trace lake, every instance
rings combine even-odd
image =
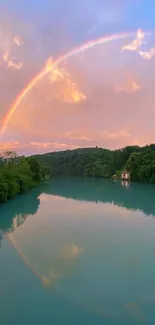
[[[55,324],[60,325],[65,324],[96,325],[100,324],[111,325],[137,325],[141,324],[154,325],[155,321],[155,191],[155,185],[122,183],[118,181],[98,179],[57,178],[42,184],[27,194],[19,196],[13,200],[8,202],[0,207],[0,294],[1,298],[0,309],[0,325],[48,325]]]

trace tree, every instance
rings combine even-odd
[[[25,192],[32,188],[40,181],[44,179],[49,173],[47,164],[40,163],[35,157],[31,157],[27,158],[23,157],[17,157],[16,153],[12,152],[7,152],[2,155],[2,162],[0,166],[0,202],[4,202],[8,199],[14,198],[17,194]]]
[[[128,146],[122,149],[118,150],[111,151],[107,149],[97,148],[82,148],[73,150],[69,150],[61,152],[50,153],[38,156],[35,156],[42,162],[47,162],[53,175],[73,175],[77,176],[102,177],[107,177],[111,178],[115,173],[119,178],[124,169],[126,169],[130,172],[132,180],[137,181],[155,182],[155,165],[151,162],[155,161],[155,145],[151,144],[150,146],[141,147],[135,146]]]
[[[7,151],[3,153],[3,159],[5,163],[10,165],[11,164],[14,162],[15,164],[16,161],[15,160],[17,157],[17,155],[15,151]]]
[[[26,159],[29,165],[33,175],[33,178],[36,183],[39,182],[40,182],[41,178],[42,178],[41,167],[40,162],[34,157],[30,157],[26,158]]]
[[[2,170],[0,170],[0,202],[4,202],[7,201],[8,197],[8,183],[4,175]]]

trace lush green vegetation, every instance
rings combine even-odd
[[[96,147],[97,148],[88,148],[65,151],[27,157],[17,157],[16,152],[7,152],[0,155],[0,202],[3,202],[14,197],[18,194],[25,192],[34,187],[41,181],[52,175],[62,175],[111,178],[115,174],[119,176],[123,170],[127,170],[130,174],[131,180],[151,183],[155,183],[155,145],[153,144],[143,147],[133,146],[129,146],[119,150],[112,151]]]
[[[16,152],[7,152],[0,155],[0,202],[4,202],[14,197],[18,194],[26,192],[30,189],[34,187],[41,181],[49,175],[49,171],[47,165],[44,163],[42,163],[34,157],[17,157]]]
[[[58,152],[35,156],[42,162],[46,162],[50,166],[50,170],[53,175],[66,175],[102,177],[109,178],[115,174],[119,176],[122,170],[127,170],[131,176],[131,180],[136,181],[141,181],[146,182],[155,183],[155,145],[151,143],[151,145],[143,147],[133,146],[129,146],[119,150],[112,151],[96,147],[97,148],[88,148],[72,150],[62,151],[64,152]]]

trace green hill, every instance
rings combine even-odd
[[[47,163],[50,168],[51,175],[58,175],[98,177],[103,177],[107,178],[111,177],[115,174],[119,175],[121,171],[125,169],[130,172],[131,180],[136,181],[141,181],[146,182],[155,183],[155,145],[151,143],[151,145],[143,147],[133,146],[128,146],[122,149],[118,150],[110,150],[96,147],[94,148],[82,148],[73,150],[69,150],[58,152],[48,153],[34,156],[42,162]]]

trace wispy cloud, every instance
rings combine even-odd
[[[113,140],[117,140],[121,138],[126,138],[127,136],[127,138],[132,136],[132,134],[124,130],[122,130],[118,132],[111,132],[105,131],[101,132],[101,135],[103,139]]]
[[[37,149],[41,149],[56,150],[61,150],[70,149],[68,148],[72,149],[76,148],[76,146],[67,144],[65,143],[48,142],[47,142],[31,142],[25,146],[29,147],[29,146]]]
[[[15,57],[11,57],[9,52],[8,50],[5,54],[4,52],[3,59],[5,63],[8,68],[11,68],[19,70],[22,69],[23,65],[23,64],[22,62],[18,62],[18,61]]]
[[[52,61],[51,59],[47,61],[46,68],[47,70],[51,70],[51,72],[49,78],[49,79],[52,84],[56,82],[60,83],[59,84],[59,89],[58,93],[56,93],[55,92],[54,97],[60,97],[64,102],[69,103],[77,103],[85,101],[87,97],[86,96],[86,95],[79,90],[77,85],[76,84],[72,79],[72,76],[66,71],[62,68],[56,67],[53,66]]]
[[[64,134],[64,136],[71,140],[76,140],[85,141],[89,141],[93,140],[89,137],[85,135],[76,134],[71,132],[66,132],[68,133]]]
[[[16,59],[14,58],[13,57],[11,61],[11,58],[8,62],[8,66],[9,68],[13,68],[19,70],[21,70],[23,67],[23,63],[21,62],[17,62],[17,63],[14,61],[12,61]]]
[[[19,141],[9,141],[11,142],[6,142],[0,143],[0,152],[6,151],[9,150],[14,150],[19,148],[21,144],[20,143]]]
[[[145,42],[144,39],[146,35],[140,28],[137,33],[137,35],[136,39],[132,41],[132,42],[126,45],[121,48],[121,52],[126,51],[134,51],[138,53],[143,59],[151,60],[155,55],[155,48],[151,48],[147,51],[144,51],[140,50],[141,46],[145,44],[146,44],[146,40]]]
[[[136,92],[140,90],[141,88],[139,84],[134,81],[133,80],[130,84],[122,85],[124,84],[117,85],[115,88],[115,92],[118,93],[127,92],[125,93],[131,94]]]
[[[138,51],[142,44],[144,44],[144,41],[143,40],[145,36],[145,34],[140,28],[137,32],[137,36],[135,40],[134,40],[130,43],[126,45],[121,48],[121,52],[128,50],[129,51]]]
[[[14,44],[15,44],[19,47],[21,47],[23,45],[23,41],[21,37],[19,36],[13,36],[11,30],[6,32],[6,26],[3,31],[3,29],[0,29],[0,58],[3,60],[5,68],[6,67],[11,68],[19,70],[23,67],[23,63],[17,58],[18,54],[16,56],[15,53],[17,51],[14,51]]]
[[[129,94],[133,94],[137,92],[142,88],[139,82],[135,80],[135,76],[132,76],[131,73],[127,72],[125,72],[125,76],[121,79],[123,79],[122,82],[117,84],[114,88],[114,92],[117,93],[124,93],[122,92]]]
[[[148,65],[152,70],[143,67],[139,56],[149,60],[154,56],[153,43],[149,46],[150,39],[145,43],[146,34],[139,29],[135,40],[122,48],[123,55],[119,55],[120,47],[124,40],[96,47],[71,58],[64,67],[54,71],[36,85],[24,100],[18,106],[9,123],[3,139],[21,139],[21,144],[6,143],[6,147],[14,148],[20,152],[40,152],[69,149],[77,147],[98,145],[111,148],[128,144],[142,136],[142,131],[146,135],[149,129],[154,127],[152,123],[154,114],[153,105],[155,97],[153,93],[154,85],[153,75],[154,69],[152,61]],[[8,31],[3,29],[3,37],[0,36],[0,54],[3,59],[1,85],[1,118],[14,100],[17,95],[38,71],[43,67],[43,63],[48,56],[63,53],[65,48],[62,44],[61,51],[57,52],[61,38],[51,35],[48,30],[44,31],[40,28],[35,35],[30,25],[29,32],[24,31],[24,21],[20,28],[10,28],[10,22],[8,18]],[[98,23],[98,13],[101,13],[97,29],[110,23],[119,19],[119,13],[115,15],[115,10],[110,12],[109,9],[124,4],[121,0],[110,0],[108,4],[103,0],[101,6],[103,10],[99,9],[95,19],[93,18],[89,26]],[[115,32],[118,29],[106,27],[101,35]],[[21,47],[21,34],[25,45]],[[143,120],[139,125],[139,120],[143,112]],[[93,0],[87,1],[87,9],[90,2],[94,4]],[[83,33],[79,42],[86,37]],[[101,130],[106,130],[102,136],[100,134]],[[37,47],[40,47],[40,52],[36,52]],[[133,71],[132,75],[128,76],[129,71]],[[122,127],[129,132],[121,131]],[[118,56],[112,55],[118,51]],[[131,55],[138,52],[140,55]],[[78,25],[82,31],[83,26]],[[51,39],[47,40],[49,34]],[[72,132],[67,136],[68,131]],[[125,62],[125,68],[122,67]],[[119,28],[120,32],[124,31]],[[123,77],[126,72],[127,76]],[[78,36],[80,32],[78,28]],[[132,134],[130,137],[130,129]]]
[[[15,36],[13,40],[16,45],[20,47],[24,44],[24,42],[20,36]]]
[[[9,52],[8,50],[5,54],[4,52],[3,58],[4,62],[8,62]]]
[[[146,51],[139,51],[140,56],[145,59],[150,60],[155,56],[155,48],[151,48],[150,50]]]
[[[25,154],[31,152],[29,153],[34,152],[38,153],[45,152],[58,151],[70,149],[76,149],[76,146],[69,144],[64,143],[48,142],[40,142],[34,141],[26,143],[22,143],[18,141],[9,141],[11,142],[6,142],[0,143],[0,152],[3,152],[9,150],[13,151],[17,151],[17,153],[24,153],[25,151]]]

